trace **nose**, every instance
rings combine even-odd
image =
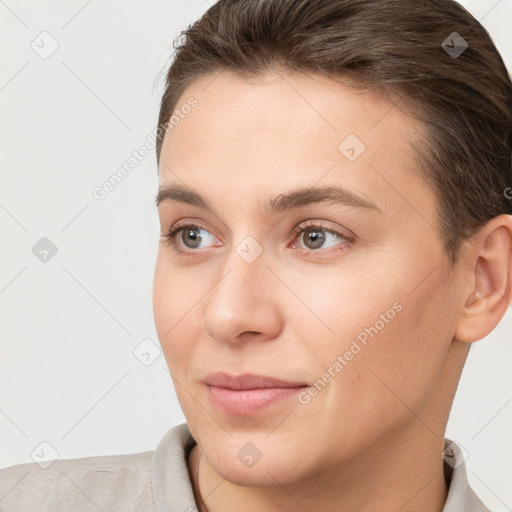
[[[210,293],[203,320],[203,329],[210,337],[220,343],[237,344],[245,340],[270,340],[277,337],[282,328],[282,319],[277,290],[278,282],[271,270],[267,266],[267,261],[263,252],[255,261],[248,263],[234,250],[223,266],[219,277]]]

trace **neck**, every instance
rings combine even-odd
[[[369,447],[355,459],[328,468],[309,478],[284,487],[277,482],[275,486],[240,486],[225,479],[215,471],[197,444],[192,450],[189,460],[196,499],[201,512],[228,512],[242,510],[249,512],[257,511],[318,512],[442,512],[447,495],[441,454],[444,448],[444,436],[430,433],[420,422],[407,433],[401,432],[378,441],[375,446]]]

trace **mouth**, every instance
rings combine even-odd
[[[206,384],[209,398],[213,406],[221,412],[229,415],[242,416],[252,416],[280,403],[286,399],[294,398],[299,392],[309,385],[299,381],[286,381],[272,377],[250,374],[248,373],[236,376],[231,376],[223,372],[216,372],[208,375],[202,380]]]

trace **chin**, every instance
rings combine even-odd
[[[241,464],[228,463],[224,460],[216,464],[211,463],[217,473],[227,480],[236,485],[257,487],[262,486],[288,485],[293,483],[300,478],[294,473],[290,473],[290,468],[294,467],[293,461],[268,461],[264,464],[261,460],[254,467],[250,468],[241,467]]]
[[[203,447],[209,462],[218,474],[234,484],[244,486],[263,486],[288,485],[306,478],[311,470],[311,455],[297,454],[295,450],[285,444],[255,439],[252,443],[246,436],[236,436],[221,448],[218,443]]]

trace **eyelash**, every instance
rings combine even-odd
[[[161,235],[164,239],[163,243],[167,246],[172,245],[176,253],[181,256],[190,257],[198,257],[202,251],[192,250],[182,250],[174,240],[176,235],[180,232],[186,229],[200,228],[209,231],[199,225],[191,223],[181,224],[178,222],[168,230],[167,234]],[[343,251],[350,247],[355,240],[354,238],[347,237],[322,225],[323,224],[313,221],[306,221],[306,222],[297,226],[293,229],[291,234],[294,236],[294,240],[309,229],[311,228],[315,228],[320,231],[324,231],[340,238],[345,242],[344,247],[340,249],[331,248],[326,252],[331,253],[333,249],[336,251]],[[322,249],[316,250],[311,250],[299,248],[307,257],[313,253],[321,253]]]

